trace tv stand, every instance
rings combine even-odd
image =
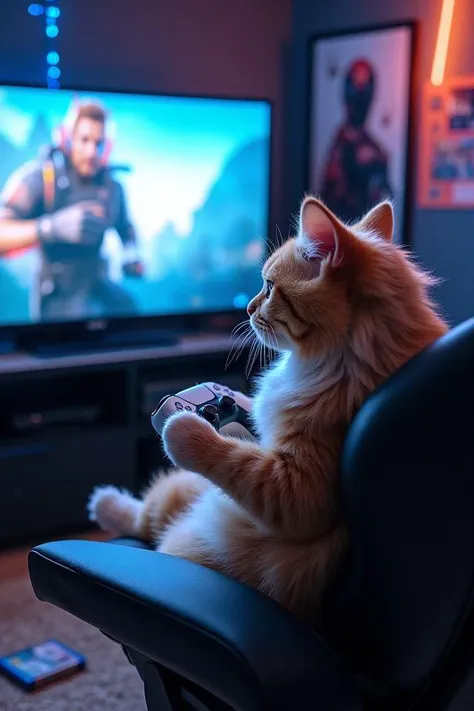
[[[114,351],[118,349],[143,348],[158,348],[166,346],[175,346],[180,342],[177,332],[149,329],[141,329],[139,330],[128,330],[109,332],[91,332],[85,337],[65,341],[55,340],[44,341],[39,339],[25,344],[28,352],[40,358],[52,358],[91,353]]]
[[[0,329],[0,356],[8,354],[13,354],[17,349],[17,345],[15,335],[11,333],[6,329]]]
[[[227,382],[231,388],[249,392],[244,374],[248,351],[227,369],[226,362],[231,343],[229,336],[210,334],[187,336],[176,342],[156,346],[115,348],[107,351],[57,353],[53,356],[40,356],[26,352],[0,355],[0,548],[22,542],[32,543],[75,531],[82,532],[90,526],[86,512],[86,503],[92,488],[102,484],[113,484],[137,493],[141,492],[155,471],[170,467],[150,420],[151,411],[162,397],[203,381]]]

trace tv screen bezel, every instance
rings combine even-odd
[[[76,339],[92,331],[115,332],[139,330],[188,333],[211,332],[225,330],[232,327],[246,316],[246,308],[221,310],[189,311],[147,315],[98,317],[62,321],[0,324],[0,339],[12,339],[16,341],[30,340],[39,341]],[[268,152],[268,164],[269,170],[267,208],[267,234],[262,236],[266,259],[270,245],[274,245],[270,228],[273,211],[272,190],[273,178],[274,128],[274,101],[268,97],[179,93],[173,93],[123,88],[106,88],[89,85],[61,85],[61,89],[50,89],[41,83],[0,80],[0,89],[7,88],[41,89],[46,92],[74,92],[85,95],[90,94],[121,95],[213,101],[241,102],[266,104],[270,114],[270,136]]]

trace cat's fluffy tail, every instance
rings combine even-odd
[[[87,507],[91,521],[96,521],[101,528],[117,535],[139,537],[143,536],[144,503],[125,490],[121,490],[113,486],[101,486],[94,489],[89,499]]]

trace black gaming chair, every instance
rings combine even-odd
[[[316,631],[304,625],[267,597],[224,576],[185,561],[148,550],[140,541],[114,541],[120,545],[82,541],[66,541],[40,545],[29,556],[30,576],[36,595],[91,624],[121,644],[143,678],[149,711],[187,710],[238,711],[352,711],[367,710],[466,711],[474,709],[474,319],[457,327],[406,365],[366,401],[349,430],[341,463],[342,498],[350,536],[350,552],[343,571],[327,598],[322,624]]]

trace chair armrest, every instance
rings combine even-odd
[[[96,627],[111,637],[202,687],[239,711],[287,711],[292,708],[311,711],[354,711],[362,709],[361,694],[354,680],[335,655],[316,633],[266,596],[225,576],[182,559],[152,551],[89,541],[61,541],[37,546],[29,554],[30,577],[36,596],[61,608]]]

